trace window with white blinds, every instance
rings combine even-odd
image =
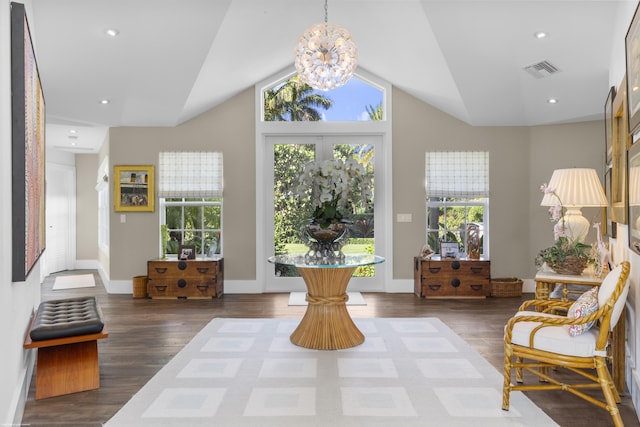
[[[223,155],[219,152],[160,152],[158,170],[158,196],[162,198],[215,198],[222,197],[223,189]]]
[[[478,151],[463,152],[451,151],[427,152],[425,159],[425,180],[427,225],[426,230],[427,243],[437,254],[440,249],[440,244],[446,242],[457,242],[463,257],[468,247],[470,229],[479,229],[482,245],[480,252],[484,258],[489,257],[489,153]]]
[[[195,245],[197,257],[210,257],[222,254],[223,157],[221,152],[160,152],[159,157],[157,178],[158,194],[161,208],[160,213],[160,224],[166,226],[166,234],[159,240],[166,242],[164,248],[160,248],[162,254],[170,257],[177,256],[180,245]]]
[[[477,151],[469,152],[456,152],[444,151],[442,152],[427,152],[425,163],[425,179],[426,197],[431,198],[465,198],[469,199],[489,197],[489,153]]]

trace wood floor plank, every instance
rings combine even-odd
[[[22,423],[34,427],[70,426],[75,427],[98,427],[110,419],[125,403],[214,317],[251,318],[302,318],[306,306],[288,306],[289,294],[225,294],[221,299],[203,300],[165,300],[133,299],[131,295],[110,295],[106,293],[99,276],[93,270],[79,270],[60,273],[56,275],[94,273],[97,287],[66,290],[51,290],[56,274],[46,278],[42,291],[42,300],[81,296],[96,296],[109,329],[109,338],[99,342],[100,373],[101,383],[100,389],[35,401],[35,380],[32,381]],[[367,306],[348,306],[351,317],[437,317],[443,321],[501,372],[503,363],[502,338],[504,325],[524,299],[533,298],[532,293],[521,298],[496,298],[461,300],[437,300],[421,299],[412,294],[363,293]],[[565,392],[525,393],[561,426],[566,427],[590,425],[609,426],[613,424],[607,412]],[[619,407],[626,427],[640,427],[636,413],[629,396],[625,394]]]

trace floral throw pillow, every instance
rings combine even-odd
[[[571,306],[568,311],[567,318],[580,318],[588,316],[598,310],[598,287],[594,287],[580,296]],[[592,327],[595,321],[592,321],[587,323],[578,325],[571,325],[569,328],[569,334],[573,337],[583,334]]]

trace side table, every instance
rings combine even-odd
[[[360,266],[378,264],[384,261],[383,257],[367,254],[346,254],[345,258],[331,263],[313,262],[303,255],[286,254],[274,256],[267,259],[271,263],[295,267],[303,278],[307,288],[306,300],[308,304],[305,314],[299,325],[291,335],[289,340],[294,344],[306,348],[322,350],[335,350],[349,348],[362,344],[365,338],[361,331],[356,327],[346,307],[346,302],[348,298],[346,291],[349,281],[354,271]]]
[[[569,288],[569,285],[594,286],[600,286],[603,279],[594,275],[592,271],[586,271],[581,275],[564,275],[551,272],[538,272],[535,277],[536,288],[535,293],[535,298],[545,300],[550,299],[550,293],[556,285],[562,285],[562,301],[569,301],[569,294],[575,293],[579,295],[582,291]],[[624,394],[625,390],[625,311],[623,310],[619,320],[612,333],[611,344],[612,379],[617,390],[620,394]]]
[[[562,301],[569,301],[569,294],[579,294],[583,292],[581,291],[569,288],[569,285],[594,286],[598,286],[602,283],[602,278],[594,276],[592,272],[586,272],[581,275],[564,275],[551,272],[538,272],[535,277],[536,286],[535,295],[536,299],[540,299],[544,300],[549,299],[552,292],[556,285],[562,285]]]

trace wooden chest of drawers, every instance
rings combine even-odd
[[[154,260],[148,261],[148,277],[147,288],[149,297],[154,298],[206,298],[219,297],[223,296],[224,266],[223,258],[217,259],[177,260]]]
[[[490,295],[491,288],[490,275],[490,260],[442,259],[437,258],[426,260],[414,257],[414,293],[420,297],[485,297]]]

